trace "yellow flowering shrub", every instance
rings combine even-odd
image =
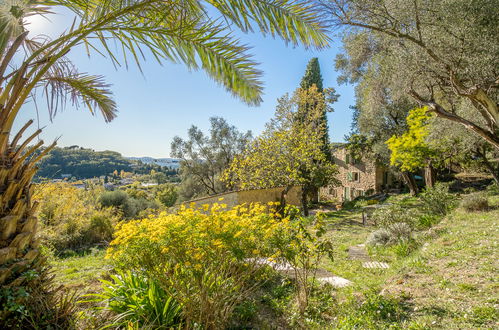
[[[263,272],[263,265],[268,258],[279,258],[279,251],[273,243],[285,241],[276,237],[286,232],[291,223],[288,218],[281,219],[270,206],[257,204],[243,205],[227,210],[225,204],[216,204],[198,209],[183,207],[175,214],[163,213],[157,217],[152,217],[120,224],[106,256],[115,261],[120,267],[146,273],[148,277],[153,277],[181,303],[185,319],[191,324],[201,324],[207,328],[223,328],[231,318],[233,308],[259,285],[258,278]]]

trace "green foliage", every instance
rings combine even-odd
[[[142,211],[149,209],[155,209],[159,206],[153,201],[140,198],[131,198],[126,192],[119,190],[114,191],[107,191],[101,194],[98,201],[102,207],[112,207],[122,212],[123,216],[128,218],[132,218],[138,215]]]
[[[347,301],[342,303],[337,306],[337,310],[340,311],[340,315],[335,322],[335,328],[340,329],[374,329],[391,328],[390,325],[397,327],[397,323],[401,323],[407,316],[407,312],[404,307],[403,302],[393,297],[385,296],[374,290],[365,292],[361,300],[354,296]]]
[[[176,175],[176,171],[154,164],[144,164],[138,161],[128,159],[123,157],[120,153],[111,151],[96,151],[75,146],[61,148],[53,148],[39,163],[39,169],[37,173],[37,179],[44,178],[60,178],[61,174],[69,174],[78,179],[84,179],[105,176],[110,176],[113,172],[118,173],[122,171],[140,174],[148,174],[152,170],[156,171],[158,176],[166,176],[171,177]]]
[[[53,249],[58,252],[68,249],[78,249],[87,247],[97,244],[101,244],[111,240],[115,225],[119,221],[119,217],[110,209],[100,207],[96,200],[96,195],[100,193],[102,189],[88,190],[78,189],[67,183],[47,183],[36,186],[34,197],[40,204],[38,215],[40,222],[39,235],[43,244]]]
[[[439,182],[432,188],[427,188],[421,193],[420,198],[423,204],[423,211],[427,214],[432,215],[443,216],[445,215],[456,206],[456,199],[453,195],[449,193],[449,184]]]
[[[412,172],[425,166],[427,162],[432,156],[433,152],[426,142],[426,138],[429,133],[427,123],[431,117],[426,107],[422,108],[417,108],[410,111],[407,117],[408,131],[400,136],[392,136],[386,143],[391,152],[391,156],[390,161],[391,165],[399,167],[403,171]]]
[[[229,168],[225,173],[224,179],[237,185],[243,189],[251,188],[290,187],[296,185],[304,185],[310,187],[319,187],[335,182],[336,166],[327,160],[321,148],[325,126],[317,125],[317,121],[321,116],[322,112],[327,105],[322,94],[318,92],[316,86],[306,90],[297,90],[291,98],[287,96],[280,99],[276,111],[275,116],[267,126],[266,130],[247,147],[241,155],[235,157]],[[303,121],[296,121],[296,114],[302,105],[308,105],[307,120]]]
[[[496,78],[495,69],[498,65],[496,37],[498,33],[497,16],[493,2],[486,0],[469,1],[461,0],[423,1],[409,2],[401,0],[382,0],[375,2],[368,0],[326,2],[324,9],[334,24],[343,28],[344,53],[337,56],[336,65],[343,73],[340,77],[341,82],[358,83],[356,88],[358,119],[361,133],[378,132],[384,126],[397,127],[407,110],[418,104],[424,104],[444,120],[456,123],[495,147],[499,147],[497,116],[497,89],[488,87]],[[473,93],[469,93],[469,88],[475,88]],[[466,16],[466,20],[459,19]]]
[[[372,246],[382,246],[393,245],[399,243],[404,243],[410,241],[412,238],[413,230],[411,226],[406,223],[402,222],[398,222],[390,225],[384,228],[379,229],[371,233],[367,239],[366,244]]]
[[[461,202],[460,206],[467,211],[471,212],[480,211],[484,211],[488,209],[489,207],[488,198],[486,194],[482,192],[475,192],[477,193],[472,193],[465,196],[464,197]]]
[[[479,326],[484,324],[491,323],[498,320],[499,318],[499,313],[497,309],[498,308],[486,306],[477,306],[472,309],[471,318],[472,322],[476,325],[480,325]]]
[[[494,196],[499,195],[499,184],[494,182],[487,186],[486,190],[487,192],[490,196]]]
[[[323,216],[318,216],[315,220],[313,226],[307,224],[304,219],[300,218],[296,219],[291,227],[287,227],[274,238],[276,241],[271,243],[276,244],[279,251],[280,257],[288,263],[293,269],[295,275],[296,285],[296,291],[299,311],[303,314],[306,310],[309,303],[312,288],[310,281],[314,276],[321,262],[326,258],[333,261],[333,244],[331,239],[325,235],[326,231]]]
[[[178,197],[178,194],[175,186],[170,184],[164,184],[166,185],[161,185],[157,187],[156,193],[156,197],[158,201],[162,204],[167,207],[170,207],[174,205]]]
[[[29,281],[27,285],[21,286],[17,285],[3,286],[0,289],[0,320],[3,327],[7,329],[73,329],[76,322],[76,295],[74,291],[65,290],[61,292],[60,287],[54,280],[46,261],[38,260],[41,265],[39,270],[30,269],[20,274]]]
[[[181,305],[177,302],[157,283],[153,280],[129,271],[118,271],[117,275],[111,275],[111,281],[100,280],[103,284],[103,292],[99,294],[93,294],[88,296],[95,297],[90,301],[106,305],[100,308],[115,313],[114,320],[107,326],[120,327],[135,327],[140,328],[169,329],[182,326]]]
[[[307,90],[315,84],[319,92],[323,92],[323,79],[321,74],[319,62],[317,57],[314,57],[308,62],[305,73],[301,80],[300,85],[300,89]]]
[[[234,186],[230,181],[221,181],[222,172],[227,169],[235,156],[240,153],[245,149],[252,137],[251,131],[243,132],[239,132],[235,126],[229,125],[225,119],[218,117],[210,117],[210,129],[207,135],[195,126],[191,127],[188,132],[188,139],[184,140],[176,135],[171,145],[171,156],[176,157],[181,159],[180,167],[181,183],[179,190],[182,199],[187,200],[204,195],[215,194],[233,190]]]

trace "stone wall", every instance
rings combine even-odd
[[[281,192],[284,188],[278,187],[278,188],[243,190],[225,193],[192,200],[182,204],[187,205],[193,203],[197,206],[208,204],[209,205],[216,203],[221,203],[226,204],[229,209],[241,204],[258,203],[265,204],[269,202],[278,202],[280,199]],[[300,204],[301,186],[295,186],[290,189],[286,196],[286,202],[289,204],[299,206]]]
[[[329,186],[320,188],[320,200],[336,200],[340,202],[353,199],[359,196],[371,193],[379,192],[383,181],[384,169],[376,164],[374,160],[362,159],[359,161],[354,161],[349,155],[347,163],[347,152],[346,148],[338,148],[333,153],[333,159],[338,168],[337,178],[340,182],[339,186]]]

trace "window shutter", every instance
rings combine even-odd
[[[351,182],[352,180],[353,182],[353,177],[352,172],[348,172],[347,175],[347,180]]]
[[[350,163],[350,155],[348,154],[347,153],[345,161],[347,165],[348,164]]]

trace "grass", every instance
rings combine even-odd
[[[61,284],[68,288],[77,290],[84,294],[98,291],[101,285],[99,279],[105,277],[110,269],[110,267],[104,258],[105,250],[101,249],[93,249],[81,254],[63,258],[57,257],[51,258],[50,262],[56,276],[55,281]]]

